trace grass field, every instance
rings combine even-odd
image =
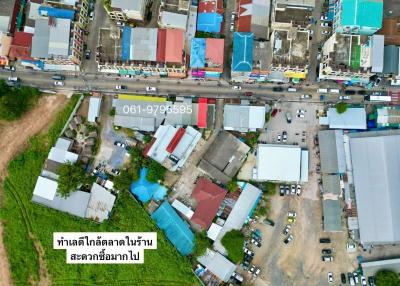
[[[179,255],[166,239],[162,232],[158,231],[158,250],[145,250],[145,263],[141,265],[69,265],[65,263],[65,251],[52,249],[52,233],[67,231],[157,231],[154,223],[140,205],[135,202],[129,194],[125,193],[119,194],[111,219],[100,225],[90,221],[81,219],[31,203],[31,197],[34,186],[50,147],[54,144],[77,99],[74,96],[68,106],[59,116],[47,134],[38,136],[32,139],[27,149],[13,160],[8,167],[8,176],[4,182],[4,201],[1,211],[1,218],[4,223],[4,242],[8,251],[13,281],[17,285],[25,285],[36,284],[40,276],[39,252],[34,242],[39,242],[44,252],[44,260],[52,285],[190,285],[197,285],[197,281],[191,271],[189,260]]]

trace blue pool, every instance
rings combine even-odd
[[[142,168],[140,172],[140,176],[138,180],[133,182],[131,186],[131,191],[140,201],[144,203],[148,202],[152,198],[157,201],[161,200],[166,196],[167,192],[167,188],[157,183],[154,183],[150,182],[146,179],[147,169],[148,168]]]

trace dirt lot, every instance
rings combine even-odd
[[[251,227],[261,229],[263,236],[263,243],[261,248],[252,247],[256,254],[253,263],[263,269],[258,279],[251,282],[252,285],[261,286],[279,286],[283,285],[292,286],[302,285],[306,286],[321,285],[328,285],[327,278],[327,272],[333,272],[335,283],[332,285],[340,285],[340,273],[354,270],[356,266],[356,254],[350,255],[346,253],[345,247],[347,240],[347,232],[333,233],[323,233],[322,228],[322,208],[317,181],[320,175],[315,172],[319,160],[315,155],[313,139],[319,129],[315,114],[317,109],[321,110],[322,106],[303,103],[281,103],[277,108],[281,110],[267,125],[267,131],[262,134],[259,139],[268,143],[281,144],[297,144],[301,147],[309,149],[309,182],[302,186],[303,192],[301,196],[287,196],[281,197],[277,195],[272,198],[271,204],[272,208],[270,217],[275,223],[275,228],[259,223]],[[292,226],[293,241],[287,245],[283,244],[284,236],[282,232],[287,222],[287,213],[290,209],[297,212],[297,220]],[[321,262],[321,248],[333,248],[334,262]],[[277,143],[277,136],[285,130],[288,135],[288,141],[284,143]],[[332,244],[319,244],[319,237],[331,237]],[[297,109],[305,109],[305,118],[296,118]],[[292,114],[292,123],[288,124],[285,115],[286,111]],[[254,164],[255,160],[250,158],[248,164]],[[248,165],[247,171],[252,169]]]
[[[6,175],[5,168],[10,160],[25,147],[30,137],[44,130],[46,130],[58,112],[64,107],[67,102],[66,96],[50,96],[41,98],[36,108],[27,113],[24,117],[19,120],[10,123],[8,122],[0,121],[0,136],[2,139],[0,142],[0,181]],[[2,226],[0,223],[0,286],[7,286],[12,285],[10,275],[6,251],[3,244],[2,235]]]

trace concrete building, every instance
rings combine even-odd
[[[237,6],[237,10],[236,31],[241,32],[251,32],[256,40],[267,40],[269,37],[269,26],[270,16],[271,2],[266,0],[240,0]]]
[[[232,275],[236,269],[236,265],[219,253],[209,249],[207,249],[205,254],[197,258],[197,261],[205,267],[209,271],[222,281],[227,282],[229,281]]]
[[[195,79],[203,78],[210,79],[219,79],[223,71],[224,65],[224,39],[204,38],[193,38],[191,43],[190,62],[189,66],[191,67],[190,76]]]
[[[145,151],[145,156],[148,156],[162,165],[166,168],[172,171],[176,171],[181,169],[195,148],[198,142],[201,138],[201,133],[190,126],[177,128],[170,125],[166,126],[161,124],[157,130],[152,141]]]
[[[319,72],[319,78],[323,79],[349,81],[356,83],[369,83],[369,78],[375,74],[372,69],[377,70],[381,69],[383,54],[381,44],[379,38],[373,38],[365,36],[334,33],[324,44],[322,50],[322,55]]]
[[[383,107],[378,107],[376,111],[377,118],[376,123],[377,121],[377,127],[380,128],[386,128],[384,127],[391,128],[400,128],[400,108],[397,106],[381,106]]]
[[[318,132],[318,138],[320,151],[321,171],[324,174],[344,174],[346,171],[345,153],[344,146],[343,130],[324,130]]]
[[[345,146],[348,167],[348,177],[354,188],[355,195],[352,204],[357,210],[359,239],[363,246],[367,248],[372,245],[389,244],[398,244],[400,241],[400,224],[396,218],[400,215],[398,206],[400,202],[400,198],[398,190],[400,185],[400,178],[397,172],[400,167],[400,152],[398,147],[400,143],[400,132],[397,130],[389,130],[387,131],[375,131],[355,133],[349,133],[345,135]]]
[[[97,118],[101,117],[100,116],[100,113],[102,98],[101,96],[92,96],[89,101],[88,116],[87,120],[91,123],[95,123]]]
[[[125,25],[122,32],[118,29],[100,29],[98,65],[99,71],[109,73],[117,73],[121,75],[126,75],[150,77],[165,77],[182,78],[186,77],[186,58],[184,50],[184,31],[177,29],[132,28]]]
[[[185,31],[187,27],[188,16],[190,7],[190,1],[186,0],[162,0],[160,5],[158,17],[158,24],[160,28],[179,29]]]
[[[145,21],[146,14],[148,7],[150,3],[150,0],[138,0],[134,1],[128,0],[112,0],[105,3],[104,7],[109,16],[112,20],[119,21],[138,21],[142,22]]]
[[[225,130],[244,132],[254,131],[264,128],[266,111],[265,106],[238,105],[228,104],[224,104],[224,120],[223,125]]]
[[[232,55],[231,76],[231,80],[235,82],[246,82],[251,81],[250,76],[253,69],[253,45],[254,35],[251,33],[247,33],[235,32],[233,36],[233,50]]]
[[[371,35],[377,32],[382,27],[383,9],[383,0],[340,0],[336,2],[335,9],[335,13],[333,25],[333,29],[338,33],[361,35]]]

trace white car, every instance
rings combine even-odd
[[[325,30],[321,32],[323,33],[321,34],[326,35],[328,35],[332,32]]]
[[[116,23],[117,26],[121,27],[125,26],[125,23],[118,21]]]
[[[287,140],[287,133],[288,132],[284,131],[282,133],[282,142],[286,142]]]
[[[297,114],[305,114],[306,111],[302,109],[298,109],[297,112]]]
[[[286,244],[287,244],[292,241],[294,237],[293,236],[291,233],[289,236],[285,238],[283,242]]]
[[[291,185],[291,194],[294,195],[296,194],[296,186],[295,185]],[[288,216],[291,216],[289,214],[288,212]],[[296,216],[295,214],[294,216]]]
[[[18,82],[19,80],[19,78],[17,77],[8,77],[8,81]]]
[[[330,284],[334,282],[333,275],[332,271],[331,273],[330,271],[328,274],[328,283],[330,283]]]
[[[277,138],[277,142],[281,142],[281,134],[278,134]]]
[[[54,84],[54,86],[64,86],[64,82],[60,81],[55,81]]]
[[[305,118],[305,114],[297,114],[297,117],[300,118]]]
[[[95,16],[95,12],[93,10],[92,12],[91,10],[90,15],[89,17],[91,21],[93,21]]]
[[[350,100],[351,98],[351,96],[345,95],[343,96],[339,96],[339,100]]]
[[[321,15],[320,20],[323,21],[327,21],[328,19],[329,18],[325,15]]]
[[[367,282],[365,277],[363,275],[361,278],[361,283],[363,286],[367,286]]]
[[[310,29],[309,31],[308,29],[309,35],[313,35],[314,31]]]
[[[301,195],[301,185],[297,185],[296,193],[298,197],[299,196]]]
[[[123,76],[125,77],[123,78],[132,78],[132,75],[127,74]]]
[[[288,211],[287,216],[290,217],[296,217],[297,215],[295,211]]]
[[[235,29],[235,25],[236,24],[232,23],[230,25],[230,30],[232,33]]]
[[[303,96],[302,94],[300,98],[303,99],[310,99],[311,97],[311,95],[307,94],[303,94]]]
[[[356,283],[358,284],[359,282],[359,278],[357,272],[354,272],[353,275],[355,282]]]
[[[320,26],[323,27],[329,27],[329,23],[327,22],[321,22]]]
[[[236,16],[234,12],[232,12],[231,15],[231,21],[234,21],[236,18]]]
[[[147,86],[146,89],[147,92],[156,92],[157,91],[156,87]]]
[[[118,85],[114,88],[117,90],[123,90],[127,89],[127,87],[123,85]]]
[[[236,85],[231,88],[234,90],[241,90],[241,86],[237,85]]]

